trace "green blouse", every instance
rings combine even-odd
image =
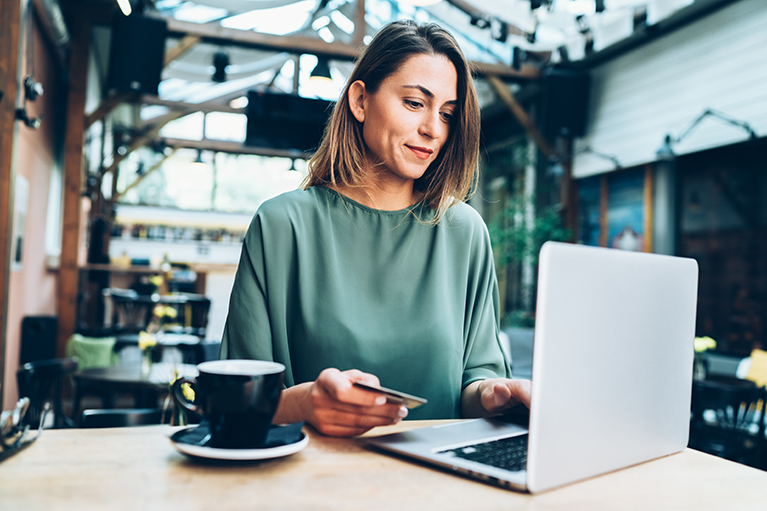
[[[422,204],[400,211],[374,210],[321,186],[290,192],[265,202],[254,216],[245,239],[232,292],[220,357],[274,360],[286,365],[286,386],[314,380],[324,368],[356,369],[376,375],[384,386],[427,398],[429,403],[411,411],[409,419],[459,418],[461,389],[479,379],[512,376],[499,341],[499,296],[489,236],[482,218],[471,206],[461,203],[451,208],[436,227],[422,222],[433,217],[434,212]]]

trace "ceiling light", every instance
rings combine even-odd
[[[221,83],[226,81],[226,69],[229,64],[229,57],[227,53],[221,51],[214,53],[213,60],[213,65],[215,69],[212,79],[215,82]]]
[[[329,61],[326,57],[318,57],[318,61],[317,64],[310,74],[310,83],[315,84],[322,84],[332,82],[332,79],[330,74]]]
[[[207,167],[207,164],[203,161],[202,156],[202,149],[198,149],[197,156],[192,165],[196,167],[202,168],[203,167]]]
[[[500,42],[506,42],[508,35],[508,27],[507,23],[502,21],[497,18],[492,18],[490,24],[491,34],[494,39]]]
[[[604,12],[605,8],[605,0],[596,0],[595,3],[595,12],[599,13]]]
[[[470,24],[477,27],[481,29],[485,29],[489,27],[490,26],[490,22],[486,19],[478,16],[472,15],[470,19]]]
[[[132,10],[129,0],[117,0],[118,7],[119,7],[123,15],[128,16],[131,14]]]

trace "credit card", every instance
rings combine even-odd
[[[410,410],[428,402],[426,399],[391,389],[360,381],[355,381],[353,385],[367,390],[377,392],[385,395],[389,403],[405,405]]]

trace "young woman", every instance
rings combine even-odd
[[[411,411],[411,418],[456,418],[494,414],[521,403],[529,406],[529,381],[513,380],[499,342],[498,289],[487,228],[477,212],[464,202],[474,181],[479,149],[479,109],[468,65],[452,35],[437,26],[399,20],[381,28],[359,60],[333,112],[320,147],[309,164],[310,171],[305,189],[287,193],[264,203],[254,217],[245,240],[233,291],[220,357],[275,360],[286,365],[285,385],[275,423],[307,421],[327,435],[352,436],[376,426],[396,423],[409,412],[376,394],[351,385],[358,379],[428,398],[429,403]]]

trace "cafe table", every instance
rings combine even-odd
[[[186,376],[193,377],[198,374],[197,366],[189,364],[174,364],[166,362],[153,363],[148,373],[144,372],[140,364],[135,364],[88,368],[76,372],[73,377],[75,387],[74,408],[75,417],[80,411],[82,398],[86,395],[93,394],[100,398],[105,408],[114,408],[114,395],[125,394],[132,394],[134,398],[134,406],[139,407],[156,407],[159,396],[168,392],[171,382],[178,376]]]
[[[0,463],[0,510],[48,511],[57,510],[95,511],[148,510],[192,511],[199,510],[344,510],[365,511],[388,510],[612,510],[739,510],[764,510],[767,503],[767,473],[689,449],[677,454],[533,496],[495,487],[414,462],[374,451],[366,445],[365,437],[346,439],[321,436],[308,426],[303,429],[310,438],[307,447],[291,456],[260,462],[227,462],[192,459],[176,451],[168,437],[180,428],[165,425],[95,430],[47,430],[27,449]],[[436,421],[404,421],[398,425],[374,429],[365,436],[388,433],[432,424]]]

